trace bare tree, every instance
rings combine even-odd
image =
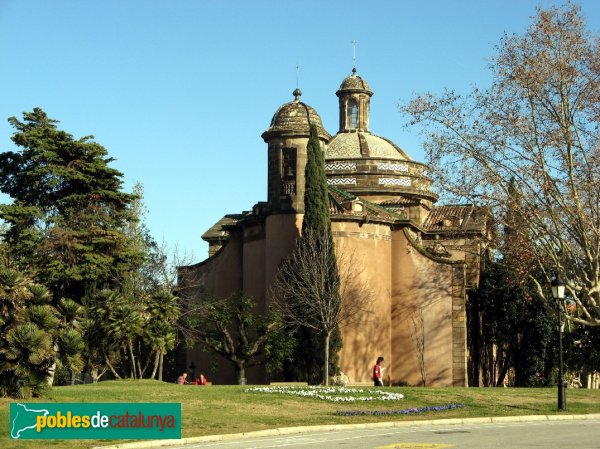
[[[285,260],[281,265],[271,289],[271,294],[274,304],[291,323],[313,329],[324,336],[324,364],[323,368],[325,385],[329,385],[329,342],[332,334],[336,328],[363,321],[368,314],[373,295],[366,283],[362,281],[353,257],[348,256],[342,251],[337,251],[337,259],[331,239],[324,239],[307,229],[289,259]],[[330,276],[332,263],[337,264],[339,276]]]
[[[600,146],[598,139],[600,115],[600,41],[587,33],[579,7],[570,5],[546,10],[539,9],[528,31],[523,35],[504,35],[491,66],[495,80],[488,90],[474,89],[470,96],[462,97],[449,90],[439,97],[429,94],[418,96],[400,110],[411,117],[409,124],[421,124],[427,136],[425,147],[433,174],[440,186],[455,199],[493,207],[498,221],[503,219],[502,209],[507,201],[511,179],[519,195],[519,213],[524,217],[523,226],[514,230],[533,243],[524,257],[540,270],[529,271],[538,295],[550,304],[549,285],[554,268],[566,279],[569,297],[576,303],[577,308],[562,306],[570,320],[584,325],[600,326]]]
[[[425,358],[425,325],[423,312],[423,308],[419,307],[410,314],[412,329],[411,336],[414,344],[415,344],[417,359],[424,388],[427,384]]]

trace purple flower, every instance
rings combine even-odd
[[[418,413],[432,411],[441,411],[451,409],[460,408],[464,407],[464,404],[457,404],[451,403],[447,405],[427,406],[423,407],[406,409],[398,410],[376,410],[372,411],[366,410],[358,410],[336,411],[336,415],[341,416],[372,415],[374,416],[381,415],[401,415]]]

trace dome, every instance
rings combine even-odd
[[[331,137],[323,127],[321,118],[315,109],[304,103],[299,98],[301,94],[299,88],[294,91],[295,100],[282,105],[273,116],[269,128],[261,135],[265,140],[275,135],[289,135],[287,136],[297,135],[308,136],[309,132],[310,124],[315,124],[318,130],[319,136],[328,141]]]
[[[373,94],[370,90],[368,83],[360,76],[355,74],[357,70],[353,69],[353,73],[349,76],[344,79],[336,93],[339,97],[341,93],[350,91],[354,92],[358,91],[362,91],[366,92],[370,96]]]
[[[338,133],[329,143],[325,151],[325,160],[334,159],[359,159],[363,158],[386,159],[404,161],[412,161],[412,159],[400,148],[392,142],[386,139],[367,133],[357,132],[351,133]]]

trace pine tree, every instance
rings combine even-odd
[[[14,117],[8,120],[16,130],[11,140],[22,149],[18,152],[9,151],[0,154],[0,190],[12,197],[13,203],[0,206],[0,217],[9,224],[5,235],[11,264],[34,276],[36,281],[48,286],[53,294],[55,303],[63,296],[79,301],[88,293],[105,287],[112,288],[122,282],[124,273],[141,263],[142,255],[131,246],[123,230],[130,215],[129,205],[134,197],[121,191],[123,174],[108,165],[112,162],[105,148],[92,140],[92,135],[77,139],[56,127],[57,121],[51,119],[38,107],[33,112],[25,113],[23,122]]]

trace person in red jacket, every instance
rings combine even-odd
[[[202,374],[201,373],[195,381],[195,385],[207,385],[207,381],[206,377]]]
[[[385,360],[382,356],[378,357],[376,363],[373,368],[373,376],[374,386],[383,386],[382,376],[382,372],[384,368],[381,367],[381,363]]]

